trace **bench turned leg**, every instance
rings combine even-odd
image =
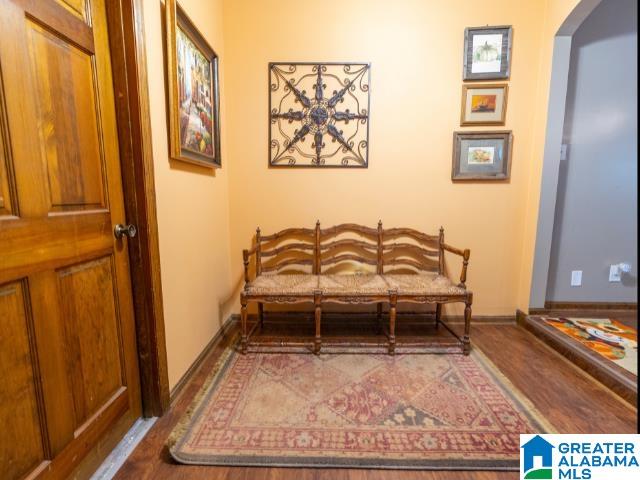
[[[436,306],[435,320],[436,320],[435,324],[436,328],[438,328],[441,321],[442,309],[442,305],[441,303],[437,303]]]
[[[321,349],[321,294],[315,292],[314,296],[315,314],[315,331],[314,348],[313,350],[315,354],[319,354]]]
[[[471,298],[465,304],[464,317],[465,325],[464,325],[463,348],[463,355],[469,355],[471,349],[470,342],[470,326],[472,310],[471,309]]]
[[[247,300],[243,297],[241,300],[241,353],[246,355],[247,349],[247,340],[248,342],[247,335]]]
[[[264,321],[264,304],[262,303],[258,303],[258,317],[261,330],[262,329]]]
[[[389,329],[389,335],[388,352],[391,356],[395,354],[396,339],[395,337],[396,317],[396,313],[397,295],[394,293],[390,293],[390,303],[389,316],[390,320]]]

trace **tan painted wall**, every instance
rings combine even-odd
[[[400,0],[393,2],[364,0],[308,2],[302,11],[298,2],[291,0],[237,1],[224,2],[227,98],[228,146],[231,174],[231,269],[233,282],[241,282],[241,249],[247,247],[256,225],[266,233],[289,226],[312,226],[317,218],[326,225],[347,221],[373,225],[381,218],[387,226],[411,226],[434,233],[443,224],[449,244],[472,249],[468,283],[475,293],[475,314],[513,314],[519,302],[523,265],[524,234],[531,216],[525,209],[535,195],[532,185],[533,170],[539,169],[541,150],[532,144],[543,139],[534,131],[534,119],[543,114],[539,97],[545,93],[538,83],[548,81],[548,62],[550,38],[541,49],[542,32],[548,35],[551,29],[545,27],[545,2],[501,0],[481,2],[457,0],[440,1]],[[371,87],[370,157],[368,170],[271,170],[267,168],[267,65],[269,61],[371,61]],[[515,32],[506,127],[480,127],[484,130],[508,128],[514,131],[512,175],[510,183],[482,184],[453,184],[450,179],[452,131],[479,129],[459,126],[463,37],[465,26],[512,24]],[[458,270],[453,257],[449,268]]]
[[[168,363],[170,387],[174,386],[223,323],[222,305],[230,295],[229,240],[229,159],[225,151],[225,123],[222,132],[222,160],[224,168],[215,172],[169,159],[167,137],[165,81],[163,62],[164,42],[162,32],[164,21],[163,6],[159,0],[144,0],[144,10],[156,188]],[[220,68],[222,75],[225,67],[221,0],[181,0],[180,3],[220,57]],[[220,117],[225,118],[226,103],[223,95]],[[224,75],[222,76],[222,91],[224,91]]]
[[[181,0],[182,5],[220,56],[223,169],[212,174],[168,159],[163,61],[162,14],[161,0],[145,0],[144,8],[160,238],[160,246],[170,384],[174,386],[229,314],[238,311],[237,294],[242,283],[241,254],[259,224],[265,232],[296,225],[312,226],[317,218],[327,225],[347,221],[374,225],[381,217],[387,226],[406,225],[434,232],[443,224],[448,243],[472,249],[468,283],[475,293],[475,314],[513,314],[516,307],[527,308],[539,194],[553,34],[578,0],[518,1],[424,0],[331,0],[301,4],[292,0]],[[267,65],[269,61],[370,61],[372,65],[370,164],[368,170],[268,170],[267,165]],[[452,184],[450,180],[452,131],[473,129],[459,127],[463,34],[465,26],[508,24],[514,25],[514,44],[506,127],[514,132],[512,180],[502,184]],[[458,271],[453,258],[449,268]],[[487,131],[504,127],[481,127]]]

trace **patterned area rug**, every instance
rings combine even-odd
[[[252,353],[242,356],[229,348],[169,440],[170,452],[176,461],[188,464],[260,466],[381,468],[410,469],[448,469],[519,470],[519,433],[552,432],[549,425],[476,348],[470,356],[448,355],[324,354],[320,355]]]
[[[597,353],[637,376],[637,330],[612,319],[564,318],[542,317],[545,322],[584,345],[591,350]]]

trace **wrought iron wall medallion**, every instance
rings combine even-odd
[[[270,119],[269,158],[270,167],[331,167],[366,168],[368,164],[368,140],[370,65],[362,63],[269,63],[269,84],[270,96],[269,113]]]

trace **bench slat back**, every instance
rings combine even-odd
[[[314,229],[304,228],[289,228],[263,237],[258,229],[256,235],[256,273],[272,274],[277,273],[315,273],[315,256],[316,246]]]
[[[411,228],[399,228],[383,229],[381,221],[376,228],[349,223],[323,228],[318,221],[315,228],[289,228],[270,235],[262,236],[259,228],[256,233],[256,274],[293,273],[340,273],[346,270],[373,273],[398,273],[443,272],[443,251],[442,247],[444,236],[442,228],[439,235],[429,235]]]
[[[439,272],[439,258],[441,254],[439,236],[429,235],[411,228],[392,228],[383,230],[383,273],[417,273],[425,271],[430,272]]]
[[[377,272],[378,256],[378,230],[357,224],[346,223],[323,229],[319,228],[318,223],[320,241],[317,273],[340,273],[344,271],[354,271]]]

